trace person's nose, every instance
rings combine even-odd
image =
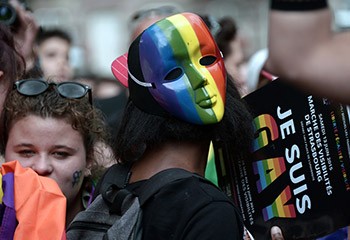
[[[60,66],[67,66],[69,64],[68,60],[64,57],[59,57],[57,60],[57,64]]]
[[[208,80],[206,76],[195,66],[192,67],[194,73],[190,78],[189,80],[191,83],[194,90],[201,88],[208,84]]]
[[[57,64],[64,65],[68,65],[69,63],[69,57],[66,55],[62,53],[63,54],[59,54],[55,57],[57,58],[55,59]]]
[[[33,159],[33,161],[31,167],[37,174],[43,176],[47,176],[53,171],[53,167],[49,157],[45,154],[41,154],[43,155],[38,155],[37,158]]]

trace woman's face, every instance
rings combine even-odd
[[[66,40],[56,37],[52,37],[42,42],[38,49],[38,55],[41,69],[42,69],[45,78],[49,78],[59,82],[71,80],[73,72],[69,60],[69,56],[70,44]]]
[[[62,119],[46,118],[42,118],[38,116],[30,115],[13,123],[9,131],[9,136],[5,151],[5,161],[18,160],[23,167],[30,167],[40,175],[54,179],[58,184],[63,193],[67,199],[68,208],[77,201],[81,201],[81,197],[77,196],[82,186],[84,176],[87,172],[86,152],[81,134],[72,128],[71,124]]]
[[[234,38],[236,39],[231,40],[229,45],[231,52],[229,55],[225,56],[224,57],[225,64],[227,72],[234,78],[235,85],[236,85],[242,96],[246,95],[248,92],[247,79],[245,71],[246,71],[245,67],[244,54],[243,50],[242,39],[239,37]]]
[[[217,47],[204,22],[196,15],[188,13],[175,15],[158,22],[147,29],[141,36],[139,47],[140,62],[145,81],[153,84],[154,88],[149,88],[150,92],[159,104],[166,110],[173,115],[183,120],[197,124],[206,124],[217,123],[222,119],[224,111],[226,84],[226,78],[224,64],[219,50]]]

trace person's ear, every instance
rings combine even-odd
[[[0,80],[4,74],[4,72],[0,70]]]

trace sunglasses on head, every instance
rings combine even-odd
[[[14,88],[21,94],[25,96],[35,96],[39,95],[43,93],[50,87],[55,87],[56,90],[61,97],[69,99],[78,99],[82,98],[88,94],[89,96],[89,101],[92,105],[92,98],[91,89],[89,86],[76,82],[72,82],[52,83],[39,79],[27,79],[25,80],[19,80],[14,83]]]

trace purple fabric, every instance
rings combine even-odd
[[[4,194],[3,198],[3,202],[5,205],[14,209],[14,174],[12,173],[7,173],[1,178],[3,179],[2,186]]]
[[[331,234],[321,238],[316,239],[318,240],[347,240],[348,238],[348,230],[347,228],[349,227],[346,227],[339,229],[335,232]]]
[[[2,179],[3,197],[2,202],[3,200],[2,208],[6,208],[5,209],[3,213],[1,225],[0,230],[0,240],[4,240],[13,239],[15,230],[17,225],[15,208],[14,207],[14,174],[12,173],[8,173],[4,175],[3,175]]]

